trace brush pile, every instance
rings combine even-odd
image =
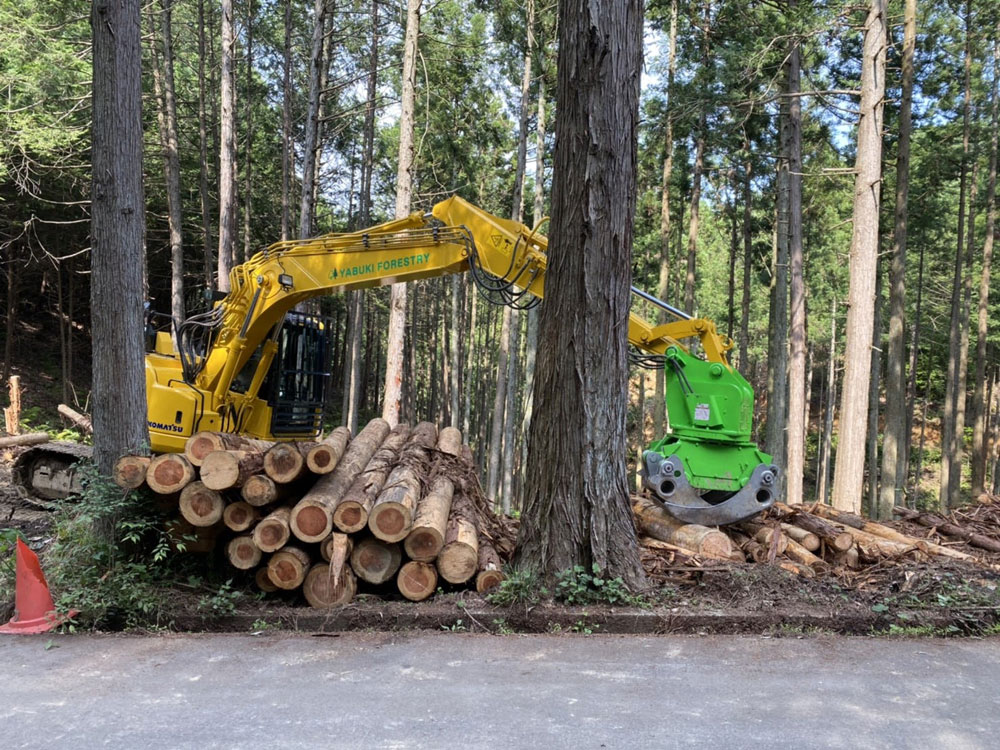
[[[374,419],[353,438],[345,427],[337,427],[321,442],[263,442],[225,433],[199,432],[187,441],[184,454],[165,454],[154,457],[123,456],[116,465],[114,479],[122,488],[148,487],[179,514],[170,529],[179,549],[207,553],[222,543],[230,565],[253,576],[259,589],[266,592],[299,590],[312,607],[327,607],[349,603],[361,585],[396,587],[405,598],[419,602],[435,593],[439,580],[454,585],[472,585],[485,592],[502,581],[501,563],[513,553],[513,533],[493,513],[480,488],[470,452],[457,428],[438,429],[431,422],[391,427],[382,419]]]
[[[805,578],[832,573],[849,583],[871,567],[947,560],[1000,571],[1000,504],[995,497],[982,496],[974,506],[953,512],[947,519],[937,514],[898,508],[894,511],[906,522],[878,523],[820,504],[790,506],[779,503],[754,519],[718,529],[680,523],[648,497],[633,497],[633,508],[643,550],[643,564],[654,579],[679,570],[693,570],[726,562],[772,564]]]

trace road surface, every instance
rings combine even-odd
[[[0,736],[3,748],[126,748],[130,750],[240,748],[624,748],[628,750],[695,747],[744,748],[996,748],[1000,734],[1000,640],[908,640],[822,637],[815,638],[574,636],[354,633],[331,637],[268,633],[260,635],[78,636],[0,637]]]

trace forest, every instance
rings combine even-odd
[[[788,503],[832,499],[842,472],[860,487],[836,506],[886,519],[895,505],[948,510],[1000,482],[1000,380],[992,259],[996,213],[1000,7],[991,0],[800,1],[649,0],[645,9],[632,284],[716,325],[735,342],[730,359],[755,390],[754,437],[784,471]],[[142,8],[142,111],[146,294],[152,313],[177,321],[210,308],[213,290],[226,290],[230,268],[277,241],[368,228],[396,215],[402,153],[412,154],[410,210],[423,212],[454,193],[494,213],[537,226],[549,212],[556,117],[557,16],[555,3],[466,0],[387,2],[381,0],[152,0]],[[29,420],[52,424],[60,401],[88,412],[91,371],[90,251],[92,33],[89,2],[0,1],[0,245],[4,276],[3,377],[21,375]],[[465,273],[408,284],[404,337],[392,327],[390,288],[335,294],[320,301],[330,343],[328,424],[354,426],[382,413],[392,343],[402,341],[401,419],[455,425],[467,436],[488,495],[507,513],[522,509],[536,350],[565,344],[538,339],[537,311],[488,305]],[[629,470],[645,445],[666,433],[663,373],[633,366],[628,389]],[[868,266],[853,254],[865,234],[877,250]],[[401,147],[401,124],[409,119],[414,141]]]

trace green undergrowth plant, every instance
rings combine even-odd
[[[555,598],[571,605],[583,605],[599,603],[628,606],[648,606],[645,598],[630,591],[621,577],[606,578],[598,565],[594,564],[590,570],[580,565],[556,574]]]
[[[109,629],[148,627],[162,627],[164,623],[163,602],[166,591],[173,582],[184,578],[182,558],[174,553],[184,550],[184,538],[172,540],[167,530],[166,519],[148,494],[123,490],[101,475],[92,463],[79,468],[83,489],[79,495],[60,505],[54,519],[54,542],[45,555],[46,571],[59,611],[79,610],[72,624],[86,628]]]
[[[533,568],[512,568],[507,569],[505,577],[486,597],[490,604],[501,607],[520,606],[530,606],[537,603],[541,598],[548,596],[548,592],[542,585],[540,577]]]

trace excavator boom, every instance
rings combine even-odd
[[[492,302],[520,307],[536,305],[544,296],[547,238],[535,229],[491,215],[456,196],[436,204],[430,213],[414,215],[357,232],[275,243],[231,271],[229,294],[211,310],[186,320],[176,333],[176,351],[169,335],[160,331],[146,361],[148,416],[152,450],[163,452],[181,451],[187,438],[199,430],[235,432],[263,439],[309,439],[319,433],[325,382],[322,367],[303,363],[324,361],[323,323],[293,311],[297,303],[336,291],[360,289],[468,271],[480,292]],[[750,440],[753,390],[725,358],[733,342],[718,333],[712,321],[691,318],[672,306],[633,288],[634,294],[665,310],[675,320],[656,325],[632,313],[627,334],[649,364],[667,369],[667,405],[672,432],[651,445],[642,458],[646,487],[680,519],[724,523],[753,515],[773,503],[776,469]],[[295,368],[272,372],[274,363],[297,362]],[[705,357],[695,356],[687,342],[694,340]]]

